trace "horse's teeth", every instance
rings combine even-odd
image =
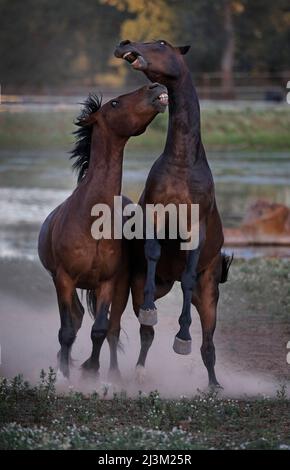
[[[162,101],[167,101],[168,97],[169,96],[165,93],[161,93],[163,94],[159,95],[159,100]]]

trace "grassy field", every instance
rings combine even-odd
[[[134,400],[127,398],[125,394],[116,395],[110,400],[105,400],[106,390],[103,397],[96,394],[88,396],[75,392],[66,396],[56,395],[54,387],[55,375],[52,370],[46,375],[42,372],[40,384],[33,388],[19,377],[11,381],[2,380],[0,387],[0,419],[3,424],[0,433],[0,449],[139,449],[143,450],[165,449],[290,449],[289,421],[290,403],[286,398],[284,388],[278,389],[276,399],[265,398],[236,400],[232,399],[219,399],[215,393],[201,394],[191,399],[167,400],[161,399],[156,391],[145,397],[141,394]]]
[[[232,149],[281,150],[290,149],[290,109],[272,109],[256,110],[252,108],[233,110],[206,109],[202,111],[202,133],[204,142],[207,148],[212,150],[219,149]],[[69,149],[72,145],[74,140],[71,134],[74,129],[73,122],[77,113],[65,111],[59,112],[0,113],[0,148],[15,149],[45,149],[49,148],[62,149]],[[132,140],[129,144],[131,149],[137,148],[150,149],[162,146],[166,135],[167,127],[167,113],[157,117],[144,135]]]

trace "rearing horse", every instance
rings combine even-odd
[[[140,203],[143,208],[148,204],[173,204],[178,208],[178,204],[186,204],[189,210],[191,204],[199,204],[199,239],[198,248],[183,252],[180,248],[180,240],[161,239],[145,240],[145,246],[136,241],[136,262],[131,286],[134,310],[140,321],[141,350],[137,365],[142,373],[148,351],[154,338],[153,326],[157,321],[157,312],[154,301],[168,293],[176,280],[180,281],[183,294],[183,307],[179,320],[180,328],[175,338],[173,348],[178,354],[189,354],[191,350],[191,338],[189,329],[191,322],[191,303],[195,305],[200,316],[203,338],[201,349],[202,358],[208,372],[210,386],[219,386],[215,373],[215,351],[213,336],[216,324],[216,311],[219,294],[218,284],[226,281],[231,260],[220,252],[223,242],[222,226],[215,199],[214,183],[201,138],[199,101],[187,66],[183,58],[190,46],[174,47],[163,40],[145,43],[131,42],[127,40],[121,42],[115,52],[116,57],[125,59],[134,69],[142,71],[152,81],[161,83],[167,87],[169,99],[169,123],[166,143],[163,153],[153,165],[149,173]]]
[[[112,218],[110,222],[114,224],[113,206],[115,197],[121,194],[123,155],[125,145],[129,138],[142,133],[157,114],[166,108],[160,97],[166,90],[162,85],[152,84],[112,100],[103,105],[97,97],[89,96],[82,114],[77,122],[79,129],[76,133],[79,138],[71,157],[76,158],[74,166],[79,171],[78,184],[72,195],[49,215],[42,226],[39,237],[39,258],[46,269],[51,275],[56,289],[61,323],[59,334],[59,340],[61,347],[59,354],[59,369],[65,377],[69,377],[69,362],[71,348],[82,322],[84,311],[76,290],[78,288],[87,290],[88,307],[94,318],[91,334],[91,339],[93,344],[91,357],[83,364],[84,369],[98,373],[100,351],[106,335],[109,343],[111,356],[110,371],[118,376],[117,347],[120,329],[120,319],[127,303],[129,292],[129,267],[127,242],[123,239],[94,239],[91,232],[91,227],[96,218],[91,215],[92,207],[98,203],[106,204],[111,210]],[[123,198],[123,205],[131,201]]]

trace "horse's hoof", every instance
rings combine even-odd
[[[70,386],[69,377],[63,374],[63,373],[59,368],[56,373],[56,388],[60,391],[66,391]]]
[[[184,355],[188,355],[191,353],[191,349],[192,341],[190,340],[183,340],[175,336],[173,347],[173,350],[178,354]]]
[[[141,325],[149,326],[153,326],[156,325],[158,321],[157,316],[157,309],[144,309],[140,308],[139,313],[138,319]]]
[[[81,366],[82,374],[84,378],[92,377],[94,378],[98,378],[99,374],[98,368],[92,363],[91,358],[88,358]]]
[[[135,371],[135,380],[138,385],[142,385],[145,383],[146,379],[146,372],[145,367],[141,365],[137,365]]]
[[[99,382],[100,378],[99,372],[92,369],[88,369],[82,368],[81,372],[81,376],[83,381],[90,382],[94,383]]]
[[[216,381],[216,382],[209,383],[209,386],[208,386],[211,391],[217,391],[222,390],[225,388],[221,385]]]
[[[56,374],[56,381],[63,382],[69,382],[69,376],[68,374],[64,374],[62,370],[58,368]]]

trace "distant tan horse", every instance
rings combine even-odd
[[[278,203],[274,203],[264,200],[258,200],[251,205],[247,211],[240,227],[236,228],[229,228],[225,229],[225,243],[238,246],[257,245],[279,245],[290,246],[290,210],[287,206]]]
[[[39,235],[39,256],[43,265],[52,276],[57,295],[61,325],[59,332],[59,340],[61,347],[59,354],[59,367],[65,377],[69,377],[69,362],[71,348],[82,322],[84,310],[77,294],[76,288],[85,289],[87,293],[88,306],[95,320],[91,332],[91,339],[93,344],[91,357],[83,364],[85,370],[93,371],[97,375],[99,368],[99,353],[107,335],[111,354],[110,371],[118,375],[117,346],[120,329],[120,319],[128,300],[129,282],[128,251],[125,240],[113,239],[94,240],[91,233],[91,227],[96,217],[91,216],[92,207],[98,203],[106,203],[112,210],[115,196],[120,195],[122,178],[123,151],[129,137],[143,133],[148,125],[159,112],[166,108],[159,98],[166,88],[157,84],[152,84],[112,100],[102,106],[100,100],[94,96],[90,96],[86,102],[83,112],[77,122],[79,129],[76,133],[78,141],[72,155],[76,159],[74,166],[79,172],[78,185],[70,197],[53,211],[44,222]]]

